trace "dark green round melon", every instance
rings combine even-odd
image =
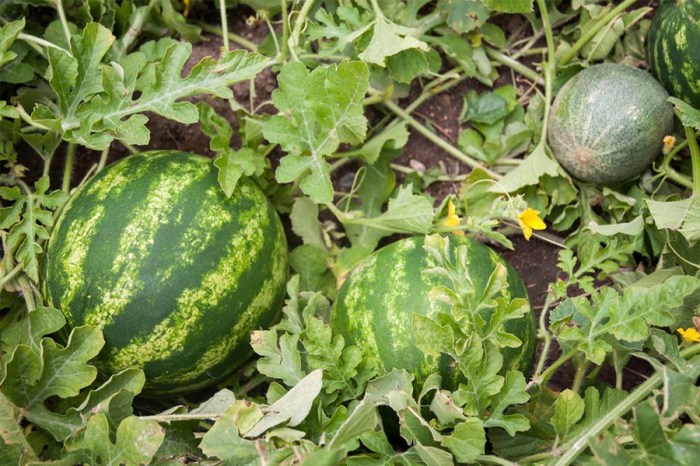
[[[240,366],[251,356],[250,331],[273,324],[280,314],[288,268],[286,239],[279,217],[261,190],[252,181],[241,179],[231,198],[226,198],[218,183],[216,171],[210,159],[189,153],[159,151],[130,156],[102,170],[81,187],[68,202],[58,220],[47,248],[45,262],[45,292],[48,302],[62,311],[71,326],[92,325],[102,327],[106,342],[97,364],[111,374],[129,367],[143,368],[147,379],[144,394],[169,395],[195,391],[218,381]]]
[[[650,74],[642,70],[618,64],[600,64],[581,71],[567,82],[558,93],[552,105],[548,125],[548,140],[554,156],[568,173],[583,181],[600,184],[606,184],[628,180],[642,173],[661,152],[664,137],[672,133],[674,113],[666,91]]]
[[[421,273],[425,270],[436,265],[435,260],[423,247],[425,237],[417,236],[397,241],[377,251],[351,272],[339,290],[331,315],[330,324],[334,334],[342,335],[348,344],[356,345],[367,351],[373,358],[382,372],[388,372],[394,368],[405,369],[413,375],[420,386],[429,374],[438,371],[442,374],[444,388],[455,388],[463,378],[455,368],[449,355],[437,357],[426,355],[417,348],[412,324],[414,312],[433,318],[441,310],[448,312],[447,305],[430,299],[429,294],[434,287],[448,284],[447,279]],[[526,288],[515,270],[494,251],[481,243],[461,236],[451,235],[449,241],[453,253],[462,245],[467,247],[469,273],[476,291],[484,290],[489,278],[499,263],[507,267],[508,292],[511,298],[527,298]],[[533,361],[536,344],[536,330],[533,312],[528,312],[523,318],[507,321],[505,327],[522,341],[521,347],[503,349],[504,364],[503,371],[514,369],[529,373]]]
[[[687,0],[665,0],[660,3],[656,11],[649,30],[648,41],[648,57],[652,71],[670,94],[688,103],[696,108],[700,108],[700,2]]]

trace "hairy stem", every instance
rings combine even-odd
[[[18,39],[23,40],[29,45],[33,48],[39,53],[45,56],[45,52],[41,47],[54,48],[63,51],[71,55],[71,52],[53,43],[39,37],[29,34],[23,32],[18,35]]]
[[[578,354],[578,349],[572,349],[562,355],[553,363],[545,370],[542,373],[540,377],[540,384],[546,384],[553,375],[558,368],[567,362],[577,354]]]
[[[68,22],[65,13],[62,0],[55,0],[56,9],[58,13],[59,19],[63,29],[63,31],[66,37],[67,43],[70,44],[71,39],[71,35]]]
[[[315,0],[305,0],[296,18],[292,32],[288,44],[289,50],[294,60],[299,61],[297,50],[301,33],[310,11],[314,4]]]
[[[488,56],[496,62],[509,68],[517,73],[538,84],[544,86],[545,82],[539,74],[526,66],[491,47],[486,47],[485,50]]]
[[[62,190],[67,193],[71,192],[70,191],[71,180],[74,162],[75,152],[76,148],[75,143],[70,142],[67,147],[66,154],[66,159],[64,169],[62,185]]]
[[[532,383],[537,384],[541,384],[544,376],[543,371],[548,356],[552,338],[549,332],[546,319],[552,302],[552,297],[551,293],[548,293],[542,310],[539,317],[539,331],[544,343],[536,369],[532,379]]]
[[[2,290],[15,276],[19,274],[22,270],[23,269],[22,264],[16,264],[15,267],[0,278],[0,290]]]
[[[476,462],[479,464],[497,465],[506,466],[518,466],[519,464],[499,457],[494,455],[480,455],[476,458]]]
[[[289,44],[288,45],[289,35],[289,26],[288,11],[287,0],[280,0],[281,2],[282,33],[282,41],[280,53],[279,58],[282,63],[286,60]]]
[[[41,130],[48,131],[52,131],[50,128],[34,121],[21,104],[17,104],[15,107],[23,121],[28,124],[34,128]]]
[[[101,153],[99,162],[96,171],[97,172],[101,171],[105,166],[109,152],[109,147],[106,147]]]
[[[220,18],[222,34],[221,34],[223,41],[223,48],[227,53],[230,49],[228,28],[228,22],[226,8],[226,0],[219,0]]]
[[[692,128],[685,126],[686,141],[687,141],[691,157],[693,180],[693,185],[692,187],[694,195],[700,195],[700,150],[694,130]]]
[[[555,52],[555,48],[553,35],[552,28],[545,0],[537,0],[538,8],[539,8],[544,30],[548,55],[548,60],[550,67],[554,64],[556,59]]]
[[[589,365],[588,361],[584,360],[582,361],[576,360],[577,364],[576,365],[576,370],[574,378],[571,389],[578,394],[580,392],[584,378],[588,369]]]

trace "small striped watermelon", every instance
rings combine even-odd
[[[143,367],[147,380],[144,394],[169,395],[194,391],[216,382],[241,365],[252,353],[248,336],[253,329],[270,326],[279,317],[288,267],[286,239],[279,217],[261,190],[249,180],[241,180],[230,199],[225,196],[217,181],[217,174],[209,158],[180,152],[157,151],[130,156],[104,169],[82,186],[69,201],[60,216],[47,247],[45,262],[45,292],[48,302],[62,311],[71,326],[92,325],[102,327],[106,343],[97,364],[110,373],[130,367]]]
[[[374,358],[381,371],[389,371],[393,368],[402,368],[413,374],[418,384],[422,384],[428,374],[439,370],[443,378],[443,387],[455,388],[461,377],[454,369],[453,360],[447,355],[436,357],[426,355],[417,348],[412,325],[414,312],[433,318],[445,304],[440,304],[429,298],[429,293],[437,285],[449,285],[446,279],[421,273],[427,269],[435,266],[435,259],[423,248],[425,237],[417,236],[397,241],[377,251],[351,272],[341,287],[334,305],[330,323],[334,334],[342,335],[348,344],[354,344],[366,349]],[[475,290],[483,290],[497,265],[504,264],[508,271],[508,291],[511,298],[527,298],[526,288],[515,270],[496,253],[481,243],[461,236],[451,235],[450,246],[453,254],[461,244],[467,247],[469,272]],[[503,349],[504,365],[503,370],[516,369],[528,373],[532,364],[536,343],[536,332],[534,315],[529,311],[523,318],[507,321],[505,327],[507,331],[517,336],[523,343],[520,347]]]
[[[670,94],[683,100],[696,108],[700,108],[700,2],[687,0],[663,0],[656,11],[649,30],[648,41],[648,55],[652,71]]]
[[[619,64],[598,64],[582,71],[568,81],[558,93],[552,105],[548,125],[548,140],[553,154],[566,171],[580,180],[592,183],[605,184],[625,181],[641,174],[661,152],[664,137],[672,133],[673,127],[673,109],[668,100],[668,92],[648,73],[639,69]]]

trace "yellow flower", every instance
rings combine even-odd
[[[668,135],[663,138],[663,154],[665,155],[669,154],[675,145],[676,139],[673,135]]]
[[[700,342],[700,332],[694,328],[691,327],[687,329],[679,328],[677,330],[681,335],[686,342],[693,342],[697,343]]]
[[[449,227],[458,227],[461,223],[461,219],[456,213],[456,209],[454,203],[449,199],[447,206],[447,216],[441,221],[442,225]],[[460,230],[456,230],[452,233],[459,235],[464,235],[464,232]]]
[[[518,216],[518,221],[526,240],[530,239],[534,230],[543,230],[546,228],[546,224],[544,222],[539,216],[540,212],[531,208],[527,208],[522,212]]]

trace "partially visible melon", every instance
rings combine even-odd
[[[700,2],[687,0],[663,0],[659,5],[652,21],[649,32],[648,49],[649,61],[652,71],[670,94],[683,100],[697,108],[700,108]]]
[[[443,387],[457,387],[464,377],[456,367],[452,358],[445,354],[438,357],[425,354],[416,346],[416,339],[412,325],[414,312],[434,319],[441,311],[449,311],[448,305],[430,298],[431,289],[450,283],[445,277],[424,274],[423,271],[436,266],[435,260],[424,247],[425,237],[416,236],[397,241],[380,249],[362,262],[347,278],[339,290],[330,321],[333,332],[344,337],[347,343],[362,347],[373,359],[382,373],[397,369],[404,369],[413,375],[419,387],[432,372],[441,372]],[[469,276],[477,297],[481,295],[497,265],[507,268],[507,299],[522,298],[528,300],[526,288],[518,273],[493,250],[481,243],[462,236],[451,235],[449,244],[453,255],[461,245],[466,247]],[[523,317],[506,321],[504,329],[521,340],[522,344],[515,348],[506,348],[502,351],[504,366],[502,371],[519,370],[528,375],[532,365],[536,344],[536,330],[534,314],[528,311]],[[484,314],[484,323],[490,319]]]
[[[583,181],[600,184],[606,184],[627,180],[641,174],[659,154],[663,145],[663,138],[673,131],[673,107],[668,101],[668,93],[650,74],[642,70],[619,64],[600,64],[581,71],[562,87],[553,102],[548,124],[548,141],[555,157],[568,173]]]

